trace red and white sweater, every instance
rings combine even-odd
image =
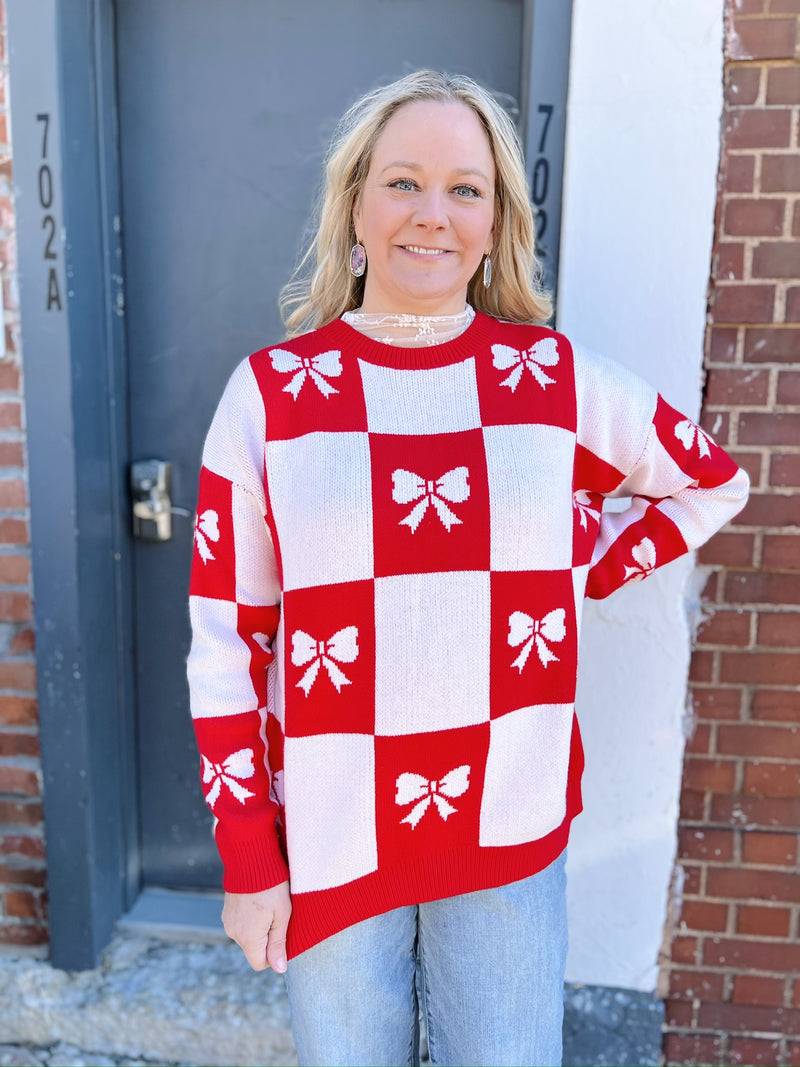
[[[478,313],[470,327],[453,341],[426,348],[401,349],[374,341],[340,321],[249,357],[233,374],[213,420],[204,451],[191,586],[192,644],[188,668],[205,797],[217,820],[215,832],[229,892],[255,892],[291,878],[290,957],[354,922],[395,907],[507,883],[539,871],[562,851],[581,802],[582,747],[573,708],[583,596],[601,598],[698,546],[743,508],[748,478],[710,438],[632,373],[544,328],[506,324]],[[605,496],[632,497],[626,510],[602,513]]]

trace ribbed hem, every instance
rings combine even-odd
[[[439,367],[458,363],[474,355],[489,340],[496,325],[496,320],[476,311],[474,320],[464,332],[452,340],[438,344],[420,347],[407,347],[384,344],[361,333],[340,319],[335,320],[318,331],[327,335],[338,346],[353,354],[359,359],[375,364],[400,369],[425,369]]]
[[[560,826],[548,835],[534,842],[502,848],[462,848],[410,858],[407,862],[387,869],[383,868],[355,882],[323,892],[296,894],[292,896],[293,909],[288,931],[287,944],[288,957],[292,958],[348,926],[398,907],[421,903],[508,884],[530,876],[545,868],[559,856],[567,844],[571,820],[580,810],[580,803],[577,809],[569,813]]]
[[[223,887],[226,892],[237,893],[256,893],[280,884],[289,878],[288,868],[275,832],[266,837],[243,838],[234,844],[226,840],[218,825],[216,841],[224,867]]]

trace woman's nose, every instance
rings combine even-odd
[[[422,194],[417,202],[414,222],[420,225],[439,228],[448,225],[445,194],[437,190],[429,190]]]

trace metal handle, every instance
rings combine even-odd
[[[138,539],[154,542],[164,542],[172,539],[172,514],[173,510],[170,498],[172,465],[167,461],[152,459],[133,462],[130,471],[130,485],[133,501],[133,534]]]

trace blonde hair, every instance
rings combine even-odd
[[[365,278],[355,278],[348,269],[350,251],[356,240],[352,212],[369,170],[373,147],[391,116],[404,104],[424,100],[464,103],[476,113],[487,133],[495,163],[495,215],[492,260],[492,285],[485,289],[480,268],[468,283],[467,298],[473,307],[492,316],[517,323],[545,322],[552,315],[552,302],[541,286],[541,267],[535,253],[535,223],[529,199],[521,145],[513,122],[493,96],[470,77],[422,70],[366,94],[347,111],[339,123],[327,155],[316,232],[291,279],[281,292],[280,307],[289,337],[320,327],[362,304]]]

